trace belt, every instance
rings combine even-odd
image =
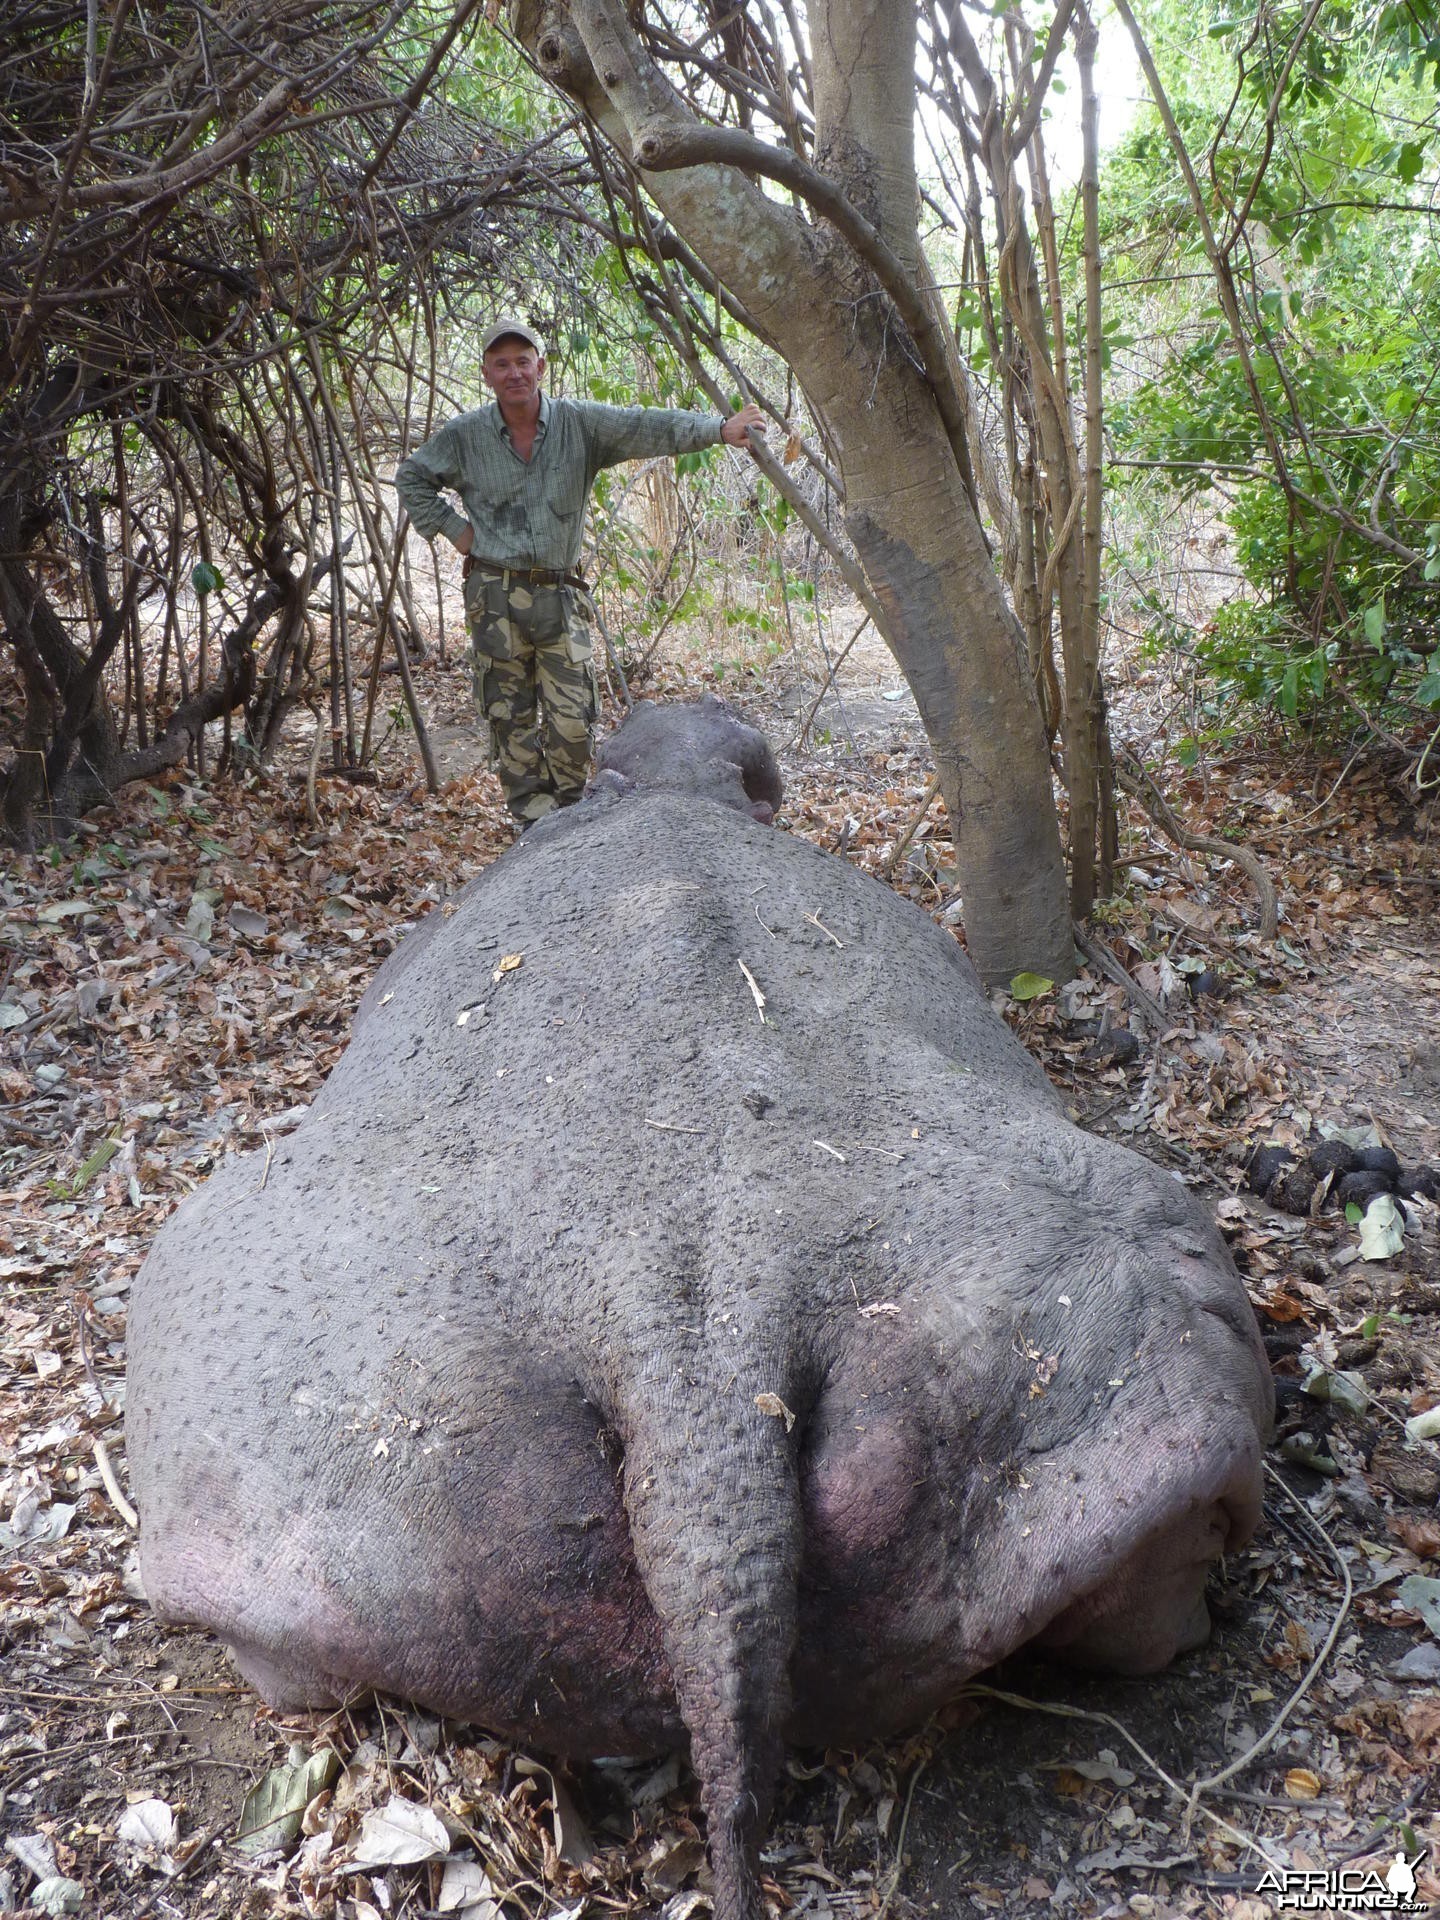
[[[473,571],[501,579],[508,590],[512,583],[533,586],[569,586],[588,592],[587,583],[580,572],[561,569],[529,568],[507,568],[470,554],[464,557],[462,577],[467,579]]]

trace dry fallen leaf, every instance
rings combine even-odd
[[[515,971],[523,964],[524,953],[513,953],[502,957],[492,974],[492,983],[498,983],[505,974]]]
[[[1067,1797],[1078,1797],[1086,1792],[1088,1783],[1080,1773],[1068,1766],[1060,1766],[1055,1771],[1054,1786],[1057,1793]]]
[[[251,1854],[289,1847],[299,1835],[306,1808],[326,1789],[340,1769],[339,1755],[328,1747],[310,1755],[297,1747],[284,1765],[271,1769],[245,1797],[233,1845],[242,1853]]]
[[[1284,1784],[1287,1797],[1295,1801],[1304,1801],[1316,1799],[1322,1791],[1322,1782],[1314,1772],[1305,1768],[1292,1768],[1286,1774]]]
[[[1419,1558],[1440,1558],[1440,1520],[1422,1515],[1395,1514],[1387,1521],[1389,1532]]]
[[[1076,1774],[1085,1780],[1125,1788],[1134,1785],[1137,1777],[1133,1771],[1121,1765],[1115,1752],[1110,1749],[1102,1749],[1096,1760],[1074,1760],[1061,1766],[1058,1771]]]
[[[1401,1723],[1408,1742],[1410,1754],[1417,1765],[1431,1765],[1440,1753],[1440,1702],[1432,1698],[1419,1700],[1401,1709]]]
[[[501,1920],[501,1911],[492,1882],[483,1867],[477,1861],[452,1859],[447,1861],[443,1871],[436,1911],[443,1913],[462,1912],[462,1920]]]
[[[361,1867],[413,1864],[446,1857],[450,1846],[448,1833],[436,1814],[429,1809],[393,1795],[386,1804],[367,1813],[362,1820],[360,1834],[352,1851],[352,1864]]]
[[[768,1391],[763,1391],[755,1396],[754,1404],[763,1413],[771,1417],[782,1418],[785,1422],[787,1434],[795,1426],[795,1415],[781,1399],[778,1395]]]
[[[117,1823],[117,1835],[123,1842],[140,1847],[153,1847],[161,1851],[167,1850],[174,1844],[177,1828],[174,1812],[164,1800],[149,1798],[128,1806]]]

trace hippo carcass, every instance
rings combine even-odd
[[[592,797],[535,828],[399,946],[361,1003],[351,1044],[298,1131],[272,1154],[231,1158],[166,1226],[134,1287],[127,1421],[144,1585],[163,1618],[211,1627],[272,1704],[326,1704],[375,1687],[560,1754],[647,1753],[687,1741],[704,1792],[719,1920],[759,1914],[757,1853],[784,1741],[855,1743],[922,1718],[975,1673],[1027,1642],[1128,1671],[1156,1668],[1205,1636],[1205,1571],[1254,1527],[1270,1383],[1243,1287],[1210,1220],[1176,1182],[1136,1155],[1076,1130],[1044,1077],[988,1006],[960,949],[920,911],[841,860],[763,824],[780,795],[774,760],[761,738],[713,702],[640,712],[611,741]]]

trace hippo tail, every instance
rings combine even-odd
[[[714,1920],[761,1920],[758,1844],[770,1814],[790,1707],[790,1663],[795,1641],[802,1526],[796,1458],[786,1409],[776,1394],[747,1392],[733,1377],[728,1389],[675,1375],[651,1381],[652,1395],[627,1425],[624,1496],[638,1568],[659,1621],[704,1803],[714,1884]]]

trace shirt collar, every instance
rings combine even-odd
[[[543,438],[547,432],[551,408],[551,403],[548,395],[542,387],[540,394],[540,408],[537,426],[537,440]],[[509,444],[510,436],[498,400],[490,403],[490,412],[494,429]]]

